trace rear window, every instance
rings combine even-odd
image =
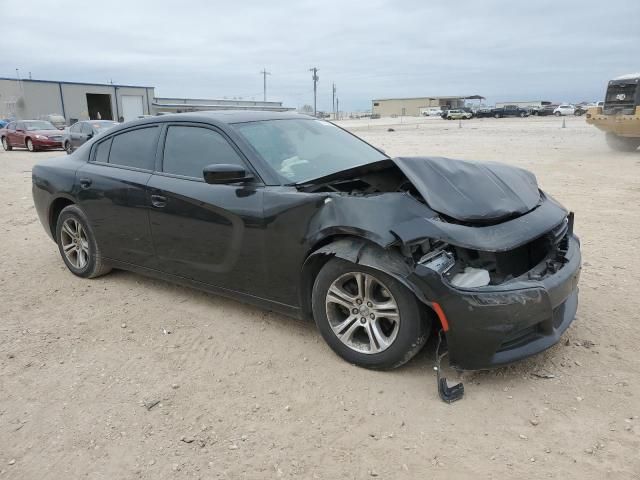
[[[96,162],[107,163],[109,158],[109,153],[111,145],[112,139],[110,138],[105,141],[98,144],[96,148],[95,160]]]
[[[147,170],[154,170],[159,127],[154,126],[126,132],[112,137],[112,143],[108,163],[116,165],[125,166]]]

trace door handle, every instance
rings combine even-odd
[[[151,202],[153,206],[157,208],[161,208],[165,207],[167,202],[167,198],[163,196],[155,194],[151,195]]]
[[[86,189],[90,187],[92,183],[92,180],[88,178],[81,178],[79,181],[81,188]]]

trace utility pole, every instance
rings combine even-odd
[[[266,72],[266,68],[263,68],[263,71],[259,72],[263,75],[263,99],[265,103],[267,98],[267,94],[266,79],[267,75],[271,75],[271,73],[267,71]]]
[[[332,86],[332,108],[334,116],[334,121],[336,118],[336,104],[335,100],[336,96],[336,88],[335,81]]]
[[[319,79],[319,78],[317,74],[318,69],[314,67],[308,70],[314,73],[312,77],[314,85],[314,116],[317,116],[317,83]]]
[[[339,99],[340,98],[336,97],[336,120],[339,120]]]

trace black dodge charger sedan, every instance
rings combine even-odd
[[[292,113],[222,111],[169,115],[125,123],[87,142],[70,156],[42,161],[33,168],[33,196],[38,215],[48,234],[54,239],[70,272],[91,279],[118,267],[220,294],[298,317],[313,318],[329,346],[347,361],[369,368],[393,368],[405,363],[422,348],[433,326],[443,330],[453,367],[461,369],[480,369],[505,364],[542,351],[557,342],[576,314],[581,256],[578,239],[573,232],[573,215],[538,187],[534,174],[512,166],[429,157],[393,158],[332,123]]]

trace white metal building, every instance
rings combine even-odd
[[[110,84],[103,84],[40,80],[20,80],[9,78],[0,78],[0,118],[38,119],[48,115],[55,114],[63,116],[69,125],[78,120],[98,119],[121,120],[130,120],[153,112],[154,87]]]
[[[152,105],[155,113],[177,113],[199,111],[222,110],[234,109],[235,110],[256,110],[279,111],[288,111],[293,110],[295,108],[283,107],[282,102],[272,101],[260,101],[232,99],[199,99],[177,98],[155,98]]]
[[[268,102],[230,99],[155,98],[154,87],[110,84],[84,83],[76,82],[5,78],[0,77],[0,118],[33,119],[42,119],[49,115],[58,115],[64,117],[68,126],[79,120],[97,119],[123,121],[129,121],[144,115],[211,110],[234,109],[285,111],[294,109],[282,106],[282,102],[272,101]]]

